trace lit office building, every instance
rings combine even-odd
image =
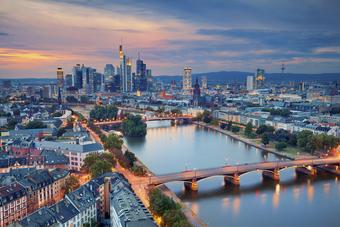
[[[186,94],[190,94],[192,89],[192,69],[190,67],[186,67],[184,68],[183,79],[183,90]]]
[[[104,70],[104,78],[105,82],[112,82],[115,74],[115,69],[113,65],[111,64],[106,64]]]
[[[248,91],[251,91],[255,89],[255,77],[253,76],[247,76],[246,87]]]

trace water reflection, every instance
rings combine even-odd
[[[276,183],[270,180],[262,179],[261,172],[254,172],[240,176],[241,185],[237,187],[230,185],[225,185],[223,177],[212,177],[199,182],[199,192],[185,191],[182,182],[166,184],[210,226],[336,226],[340,222],[340,216],[336,213],[340,208],[340,186],[338,182],[338,178],[321,172],[314,178],[295,173],[294,169],[287,169],[280,172],[280,183]],[[259,162],[265,160],[272,161],[281,159],[273,155],[257,149],[216,132],[193,126],[178,126],[165,128],[153,128],[148,130],[148,134],[144,140],[133,138],[126,140],[130,149],[153,171],[159,174],[195,168],[206,168],[224,165],[226,161],[230,164]],[[304,218],[293,218],[300,216]]]

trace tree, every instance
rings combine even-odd
[[[270,112],[270,115],[278,116],[287,117],[291,115],[291,111],[290,110],[285,108],[281,109],[267,108],[263,108],[262,111],[266,112]]]
[[[7,128],[10,130],[13,130],[18,122],[15,118],[11,118],[11,120],[10,118],[7,124]]]
[[[287,146],[287,143],[285,142],[278,142],[275,146],[276,149],[280,151],[284,150]]]
[[[248,137],[252,137],[253,133],[252,128],[253,130],[253,126],[251,122],[247,123],[247,124],[244,130],[244,134]]]
[[[42,128],[46,128],[46,125],[41,121],[37,120],[33,120],[26,124],[25,129],[35,129]]]
[[[211,112],[207,110],[204,110],[203,115],[203,119],[202,117],[203,122],[208,123],[210,123],[211,122],[213,118]]]
[[[143,121],[142,120],[141,116],[137,115],[136,116],[132,115],[128,115],[127,117],[128,118],[124,120],[122,124],[122,130],[124,134],[124,135],[132,137],[143,137],[146,135],[147,131],[147,126],[145,122]]]
[[[266,147],[267,143],[268,145],[270,141],[269,135],[267,133],[263,133],[265,134],[262,134],[261,141]]]
[[[57,137],[61,137],[66,131],[67,130],[63,127],[61,128],[59,128],[57,132]]]
[[[101,138],[101,139],[104,143],[104,149],[108,150],[117,149],[121,149],[123,143],[122,139],[121,139],[116,135],[113,133],[112,133],[106,138]]]
[[[176,108],[177,109],[172,109],[171,112],[173,114],[182,114],[182,111],[181,110]]]
[[[233,121],[228,121],[228,124],[226,126],[226,130],[230,131],[231,130],[233,125],[232,122]]]
[[[288,131],[283,129],[279,129],[276,131],[275,132],[273,136],[274,140],[282,142],[288,142],[291,135],[292,134]]]
[[[93,119],[97,120],[110,119],[116,118],[118,112],[118,108],[116,106],[112,105],[108,105],[106,106],[95,106],[95,108],[90,111],[90,118]]]
[[[56,112],[51,115],[53,117],[61,117],[62,115],[62,113],[60,112]]]
[[[159,189],[155,189],[149,192],[149,194],[150,208],[154,214],[155,214],[162,217],[163,223],[162,221],[161,226],[177,227],[178,226],[184,227],[188,227],[192,226],[188,221],[185,216],[181,209],[180,205],[176,203],[170,198],[162,193]]]
[[[82,167],[83,169],[84,170],[88,172],[90,169],[90,168],[96,161],[97,160],[101,157],[100,156],[98,153],[94,153],[87,155],[85,159],[84,158],[84,163]]]
[[[275,131],[274,127],[265,125],[262,125],[258,127],[256,131],[256,134],[261,135],[265,133],[273,133]]]
[[[168,210],[172,210],[177,208],[176,205],[176,203],[170,198],[164,195],[159,189],[154,189],[156,190],[153,190],[149,193],[150,207],[153,212],[157,215],[161,216]]]
[[[134,165],[131,169],[131,171],[135,174],[133,175],[140,176],[145,176],[146,174],[146,170],[141,166]]]
[[[297,145],[302,148],[306,148],[306,146],[313,136],[313,133],[312,132],[307,130],[304,130],[300,132],[297,135]]]
[[[114,155],[111,153],[103,152],[105,153],[101,153],[100,156],[100,158],[110,163],[111,163],[112,166],[116,166],[116,160],[114,159]]]
[[[92,178],[95,178],[107,172],[111,172],[112,168],[113,167],[111,163],[105,160],[96,160],[93,165],[91,165],[90,169],[90,173]]]
[[[234,133],[238,133],[240,131],[240,127],[236,126],[232,126],[231,129],[232,132]]]
[[[65,181],[65,187],[64,185],[65,193],[67,194],[71,192],[80,187],[80,183],[77,177],[72,175],[71,175],[67,177]]]
[[[293,146],[296,146],[297,144],[297,135],[295,134],[290,134],[289,138],[288,143],[289,144]]]
[[[130,167],[134,166],[134,162],[138,159],[135,157],[135,154],[127,150],[128,151],[125,151],[124,155],[127,160]]]
[[[187,221],[185,216],[181,210],[179,209],[171,209],[173,210],[168,210],[164,212],[163,216],[163,220],[167,227],[179,227],[177,226],[185,227],[189,227],[191,226],[189,222]]]

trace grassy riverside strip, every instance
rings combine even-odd
[[[278,155],[279,157],[286,158],[292,160],[296,159],[296,157],[290,154],[282,152],[266,147],[261,146],[260,144],[256,144],[256,143],[246,138],[242,137],[239,135],[226,130],[220,129],[219,127],[207,124],[208,123],[198,122],[192,122],[195,124],[199,126],[214,130],[230,137],[237,140],[242,142],[246,144],[265,151],[268,152]]]

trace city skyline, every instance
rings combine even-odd
[[[286,64],[286,72],[305,73],[340,73],[340,54],[339,3],[332,1],[325,3],[321,1],[302,1],[298,3],[291,1],[268,3],[264,1],[247,1],[228,2],[218,1],[208,2],[186,1],[180,4],[152,1],[135,2],[131,1],[118,1],[113,2],[102,0],[95,3],[80,0],[62,1],[19,1],[21,0],[9,1],[3,0],[0,12],[0,78],[44,77],[53,78],[57,67],[69,68],[78,63],[92,66],[103,71],[105,64],[120,65],[116,47],[122,42],[126,48],[126,54],[136,60],[139,52],[152,68],[154,75],[181,75],[184,66],[188,65],[193,68],[195,73],[218,71],[254,71],[258,68],[265,68],[267,72],[280,72],[282,63]]]

